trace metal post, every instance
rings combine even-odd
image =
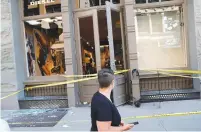
[[[157,78],[158,84],[159,95],[158,93],[159,101],[159,109],[161,106],[160,107],[161,103],[161,95],[160,86],[159,82],[160,84],[159,78],[159,74],[160,74],[157,70],[157,72],[158,78],[157,76],[158,80]]]

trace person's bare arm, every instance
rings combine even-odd
[[[111,121],[103,121],[105,122],[101,121],[97,121],[97,127],[99,132],[104,131],[110,132],[110,131],[114,132],[112,131],[118,132],[127,131],[125,130],[129,130],[134,126],[132,124],[128,124],[123,126],[116,126],[118,127],[111,126]]]

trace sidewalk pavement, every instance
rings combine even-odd
[[[133,122],[135,121],[139,121],[139,125],[137,125],[130,131],[201,131],[201,114],[196,114],[198,115],[178,116],[165,117],[155,118],[135,119],[129,120],[125,120],[125,123]],[[133,116],[145,116],[157,114],[179,113],[182,112],[190,112],[201,111],[201,100],[190,100],[186,101],[178,101],[150,103],[142,104],[140,108],[135,108],[137,107],[127,105],[118,107],[120,113],[122,117],[123,118]],[[70,108],[69,112],[53,127],[40,127],[15,128],[11,128],[12,131],[89,131],[91,126],[90,119],[90,107],[81,107],[77,108]]]

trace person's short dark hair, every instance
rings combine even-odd
[[[109,87],[114,79],[114,74],[113,70],[104,68],[105,69],[100,70],[98,73],[98,79],[100,87],[100,88],[104,88]]]

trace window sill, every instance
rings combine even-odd
[[[38,76],[28,77],[27,80],[24,81],[24,85],[34,85],[47,84],[51,83],[62,82],[67,81],[67,78],[61,75],[55,75],[53,76]]]
[[[180,73],[168,72],[170,73],[166,72],[163,73],[167,73],[167,75],[166,74],[162,74],[163,72],[162,73],[158,72],[160,73],[159,76],[157,71],[150,71],[146,70],[148,71],[144,71],[140,70],[142,71],[139,70],[140,78],[150,78],[159,77],[157,76],[162,77],[169,77],[173,75],[181,75],[185,76],[186,75],[190,75],[188,74]],[[188,70],[188,68],[176,68],[174,69],[164,69],[167,70]]]

